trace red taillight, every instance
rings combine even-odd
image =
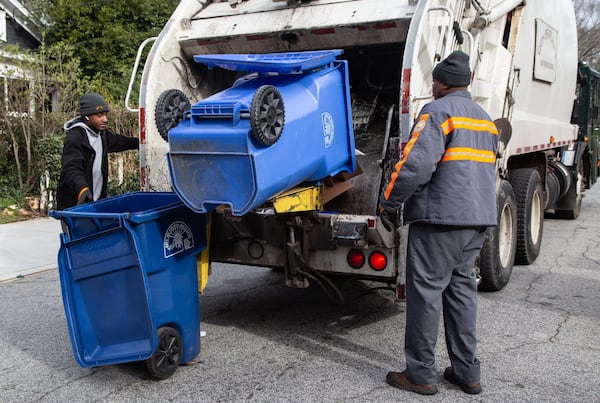
[[[350,266],[354,269],[359,269],[364,265],[365,261],[365,257],[362,251],[354,249],[349,252],[347,256],[347,261]]]
[[[387,265],[387,260],[386,256],[382,253],[377,251],[372,253],[369,257],[369,264],[373,270],[380,271],[385,269]]]

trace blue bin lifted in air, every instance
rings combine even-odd
[[[58,257],[59,274],[63,301],[70,338],[76,362],[84,368],[145,360],[149,372],[157,378],[164,379],[173,374],[180,364],[194,359],[200,353],[200,319],[196,257],[206,246],[206,230],[205,215],[192,212],[173,192],[135,192],[77,206],[61,211],[50,211],[49,215],[62,221],[63,229]]]
[[[215,67],[247,73],[229,88],[192,105],[190,113],[168,133],[169,148],[168,161],[172,183],[175,191],[188,207],[198,212],[207,212],[220,205],[229,205],[233,215],[242,215],[262,205],[274,196],[302,183],[315,183],[341,172],[354,173],[356,165],[347,61],[335,59],[342,50],[263,54],[240,54],[196,55],[193,59],[211,69]]]

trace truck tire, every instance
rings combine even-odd
[[[258,143],[264,146],[269,146],[275,143],[281,135],[285,121],[283,100],[278,89],[271,85],[263,85],[257,89],[252,99],[250,111],[250,122],[252,130],[252,136]]]
[[[186,95],[181,90],[175,89],[169,89],[164,91],[160,94],[155,107],[155,119],[157,128],[161,137],[166,141],[168,141],[168,133],[173,128],[183,119],[185,113],[189,111],[191,107],[190,103]]]
[[[511,175],[511,183],[513,187],[517,202],[517,251],[515,259],[515,264],[527,265],[533,263],[539,254],[542,239],[545,201],[545,197],[539,172],[533,168],[521,168],[513,171]]]
[[[517,230],[517,208],[515,196],[511,185],[507,180],[501,180],[498,191],[497,198],[497,209],[498,225],[487,229],[483,246],[480,253],[479,261],[479,270],[480,280],[478,289],[482,291],[497,291],[503,288],[508,282],[512,272],[516,250]]]
[[[173,375],[181,363],[183,352],[183,345],[182,338],[178,331],[171,327],[160,327],[157,332],[158,341],[159,345],[157,350],[151,357],[146,360],[146,367],[151,375],[158,379],[165,379]]]

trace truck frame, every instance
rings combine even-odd
[[[352,102],[352,114],[358,171],[350,175],[339,175],[311,185],[327,200],[321,209],[276,212],[271,203],[242,216],[233,216],[225,208],[212,211],[207,261],[283,269],[287,286],[307,287],[312,283],[336,290],[330,275],[342,275],[385,283],[396,289],[399,300],[404,298],[406,225],[388,233],[377,218],[379,197],[408,137],[419,110],[431,99],[432,70],[438,62],[457,48],[470,54],[473,77],[470,89],[474,99],[495,119],[500,132],[500,147],[497,159],[497,205],[498,225],[489,229],[476,268],[480,290],[500,290],[508,283],[514,264],[531,264],[540,252],[545,211],[566,218],[576,218],[580,212],[582,193],[596,178],[589,141],[571,121],[577,82],[577,38],[573,3],[568,0],[301,0],[182,0],[157,38],[150,38],[140,46],[126,100],[127,108],[139,113],[141,186],[144,191],[172,191],[166,159],[169,133],[194,103],[232,85],[240,74],[218,68],[210,69],[193,61],[194,54],[294,52],[341,48],[341,58],[348,61]],[[138,108],[128,105],[144,47],[153,44],[145,61],[140,83]]]

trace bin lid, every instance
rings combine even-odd
[[[205,64],[211,70],[214,66],[233,71],[256,72],[273,72],[283,74],[296,73],[324,66],[334,61],[337,56],[344,52],[340,49],[329,50],[300,52],[273,53],[261,54],[222,54],[194,55],[194,61]]]

